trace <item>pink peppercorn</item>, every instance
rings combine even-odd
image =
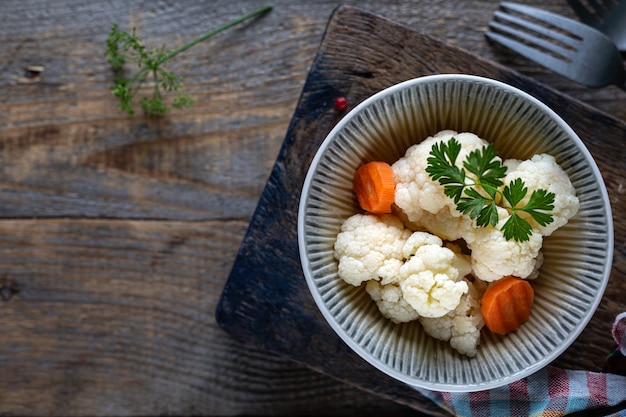
[[[348,103],[346,98],[344,97],[338,97],[335,101],[335,108],[339,111],[344,111],[347,107]]]

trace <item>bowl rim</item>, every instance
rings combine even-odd
[[[302,269],[309,290],[320,312],[336,334],[355,352],[369,364],[391,377],[406,384],[410,387],[418,390],[423,389],[440,392],[472,392],[502,387],[528,376],[546,367],[571,346],[586,327],[598,308],[606,289],[612,268],[614,245],[614,227],[610,199],[600,171],[594,159],[584,143],[571,127],[553,110],[543,102],[523,90],[501,81],[477,75],[453,73],[455,74],[436,74],[412,78],[385,88],[371,95],[357,105],[338,121],[321,143],[309,165],[300,195],[297,225],[298,246]],[[337,322],[326,306],[316,286],[308,265],[307,251],[305,239],[305,215],[307,203],[307,197],[318,163],[335,136],[358,114],[372,103],[407,87],[419,84],[451,81],[462,80],[486,83],[522,97],[531,102],[555,121],[576,144],[593,173],[601,182],[600,192],[603,200],[606,214],[607,236],[607,260],[600,287],[592,305],[574,331],[570,333],[561,345],[532,365],[516,373],[487,382],[467,385],[461,385],[423,381],[392,369],[380,361],[351,338]]]

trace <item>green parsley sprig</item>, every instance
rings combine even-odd
[[[272,9],[273,5],[266,5],[229,22],[197,38],[175,50],[165,51],[165,44],[159,48],[149,49],[144,46],[141,38],[137,36],[135,27],[130,33],[121,30],[117,24],[113,24],[108,37],[106,55],[115,75],[115,83],[111,88],[114,95],[120,99],[119,108],[130,115],[134,114],[133,100],[150,76],[153,82],[152,94],[148,97],[141,98],[140,104],[146,116],[163,116],[168,109],[163,96],[163,91],[170,92],[178,92],[182,86],[183,78],[163,68],[164,64],[180,53],[205,40],[223,31],[248,19],[266,12]],[[176,108],[184,108],[193,104],[193,98],[187,94],[178,93],[172,100],[172,106]],[[123,66],[128,62],[133,62],[137,67],[137,72],[129,78],[124,75]]]
[[[461,149],[461,144],[453,137],[447,142],[436,143],[432,146],[426,170],[430,177],[444,186],[444,193],[454,201],[458,210],[474,219],[478,227],[496,226],[499,221],[497,207],[505,208],[511,215],[501,229],[506,240],[528,241],[532,233],[532,226],[521,213],[531,217],[542,227],[554,221],[550,211],[554,209],[555,194],[542,189],[534,190],[525,204],[519,205],[528,193],[528,189],[521,178],[517,178],[505,186],[502,180],[506,176],[507,167],[503,165],[492,144],[471,152],[463,162],[462,168],[455,165]]]

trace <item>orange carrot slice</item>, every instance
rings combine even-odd
[[[391,213],[391,207],[395,199],[395,184],[392,167],[388,163],[380,161],[373,161],[360,166],[355,173],[353,187],[359,203],[362,209],[374,214],[380,214]]]
[[[498,281],[486,290],[482,299],[481,311],[486,327],[491,331],[498,334],[503,335],[509,332],[517,330],[521,325],[529,319],[531,309],[534,299],[534,290],[528,281],[516,277],[508,276]]]

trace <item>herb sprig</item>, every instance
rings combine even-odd
[[[107,39],[107,48],[105,55],[115,74],[115,82],[111,89],[114,95],[120,99],[119,108],[130,115],[134,114],[133,100],[150,76],[153,83],[152,95],[141,98],[140,104],[146,116],[163,116],[168,110],[162,92],[178,92],[182,86],[183,78],[163,68],[164,64],[180,53],[205,40],[223,31],[248,19],[266,12],[272,9],[273,5],[266,5],[229,22],[209,32],[174,50],[166,51],[164,43],[160,48],[149,49],[145,47],[135,28],[129,33],[121,30],[117,24],[113,24]],[[185,108],[194,103],[191,95],[179,93],[172,99],[172,106],[176,108]],[[128,62],[133,62],[137,67],[137,72],[129,78],[124,75],[123,66]]]
[[[431,149],[426,170],[430,177],[444,186],[444,193],[453,200],[458,210],[474,219],[479,227],[495,226],[499,223],[498,207],[504,208],[511,214],[501,229],[506,240],[512,240],[523,242],[529,240],[533,229],[524,216],[530,216],[542,227],[554,221],[550,211],[554,209],[555,194],[542,189],[534,190],[525,204],[520,204],[527,194],[528,189],[521,178],[516,178],[505,186],[502,180],[506,176],[507,167],[503,165],[492,144],[471,152],[463,162],[462,168],[455,165],[461,149],[461,144],[453,137],[447,142],[435,143]]]

